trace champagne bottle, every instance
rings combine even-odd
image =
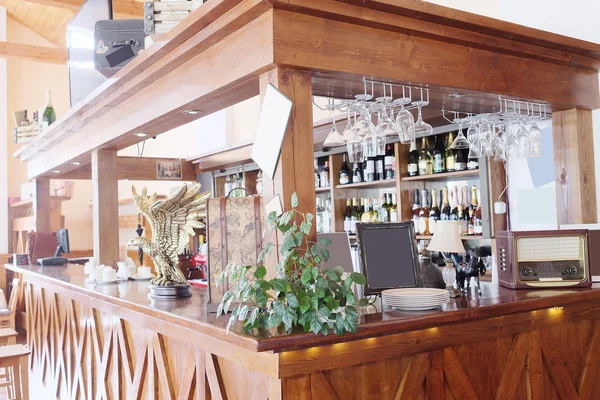
[[[456,152],[455,167],[455,171],[460,171],[467,170],[467,163],[468,149],[458,149]]]
[[[396,199],[396,195],[394,193],[390,194],[390,201],[391,205],[390,212],[390,222],[398,222],[398,215]]]
[[[419,160],[419,153],[417,150],[416,141],[412,141],[411,143],[409,152],[408,157],[408,175],[411,176],[418,176],[419,174],[419,170],[418,166]]]
[[[437,174],[437,173],[441,173],[445,172],[445,152],[443,140],[443,135],[437,135],[435,139],[434,149],[433,156],[433,172]]]
[[[432,188],[431,193],[432,205],[429,214],[429,230],[432,236],[435,232],[437,221],[441,220],[440,210],[437,203],[437,190]]]
[[[396,177],[395,164],[394,147],[390,144],[388,144],[386,150],[386,154],[384,159],[385,179],[393,179]]]
[[[481,191],[477,190],[477,206],[474,213],[475,214],[474,223],[474,234],[477,235],[482,235],[483,233],[482,220],[481,197],[480,192]]]
[[[346,155],[344,152],[343,157],[342,164],[339,173],[339,184],[341,185],[345,185],[351,183],[352,183],[352,173],[349,168],[346,161]]]
[[[452,132],[449,132],[448,135],[445,152],[445,161],[446,171],[449,172],[454,172],[455,170],[455,161],[456,161],[455,157],[456,153],[452,148],[451,150],[451,146],[454,140]]]
[[[413,213],[412,220],[414,225],[415,231],[417,235],[421,233],[419,229],[419,213],[421,208],[420,197],[420,193],[418,189],[415,189],[413,193],[414,200],[413,201]]]
[[[461,236],[466,235],[467,229],[467,220],[465,219],[463,206],[459,204],[458,209],[457,216],[457,220],[459,224],[459,232]]]
[[[42,122],[47,122],[48,126],[55,122],[56,118],[56,114],[53,107],[51,103],[51,92],[48,88],[47,93],[47,95],[46,104],[42,114]]]
[[[474,235],[474,210],[471,208],[469,208],[468,212],[468,216],[465,215],[467,222],[467,235]]]
[[[419,158],[419,175],[423,176],[427,175],[431,175],[433,172],[433,163],[432,156],[429,150],[429,146],[427,136],[422,139],[422,145],[421,152]]]
[[[347,198],[346,205],[346,209],[344,215],[344,231],[348,233],[352,232],[351,231],[351,225],[352,209],[351,200]]]
[[[329,185],[329,172],[328,161],[325,161],[324,165],[320,173],[320,186],[325,188],[330,186]]]
[[[441,211],[440,218],[442,220],[450,220],[451,208],[449,203],[448,194],[448,189],[449,188],[445,187],[442,189],[443,195],[442,207]]]
[[[418,219],[419,227],[419,231],[421,235],[430,235],[429,224],[429,216],[430,212],[429,205],[429,193],[427,189],[423,189],[421,192],[421,202],[422,206],[419,212],[419,221]]]

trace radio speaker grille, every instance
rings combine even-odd
[[[517,240],[517,261],[523,261],[561,260],[578,260],[583,258],[583,238],[580,236],[565,236],[561,237],[519,237]]]

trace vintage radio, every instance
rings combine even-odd
[[[498,232],[496,236],[496,251],[499,283],[503,286],[514,289],[520,289],[570,287],[591,287],[590,270],[590,236],[588,230],[550,230],[548,231]]]

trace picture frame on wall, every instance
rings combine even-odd
[[[172,180],[182,180],[182,163],[180,160],[176,161],[171,160],[165,161],[156,161],[156,175],[157,179]]]

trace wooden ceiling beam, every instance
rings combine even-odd
[[[144,4],[142,1],[132,0],[115,0],[113,3],[113,11],[115,19],[124,19],[143,18],[143,10]],[[83,4],[83,0],[22,0],[29,2],[68,10],[74,13],[76,13]]]
[[[54,48],[8,42],[0,41],[0,57],[11,58],[18,58],[47,63],[66,64],[68,57],[67,49]]]
[[[23,0],[32,3],[40,4],[53,7],[61,8],[69,10],[76,13],[83,3],[83,0]]]

